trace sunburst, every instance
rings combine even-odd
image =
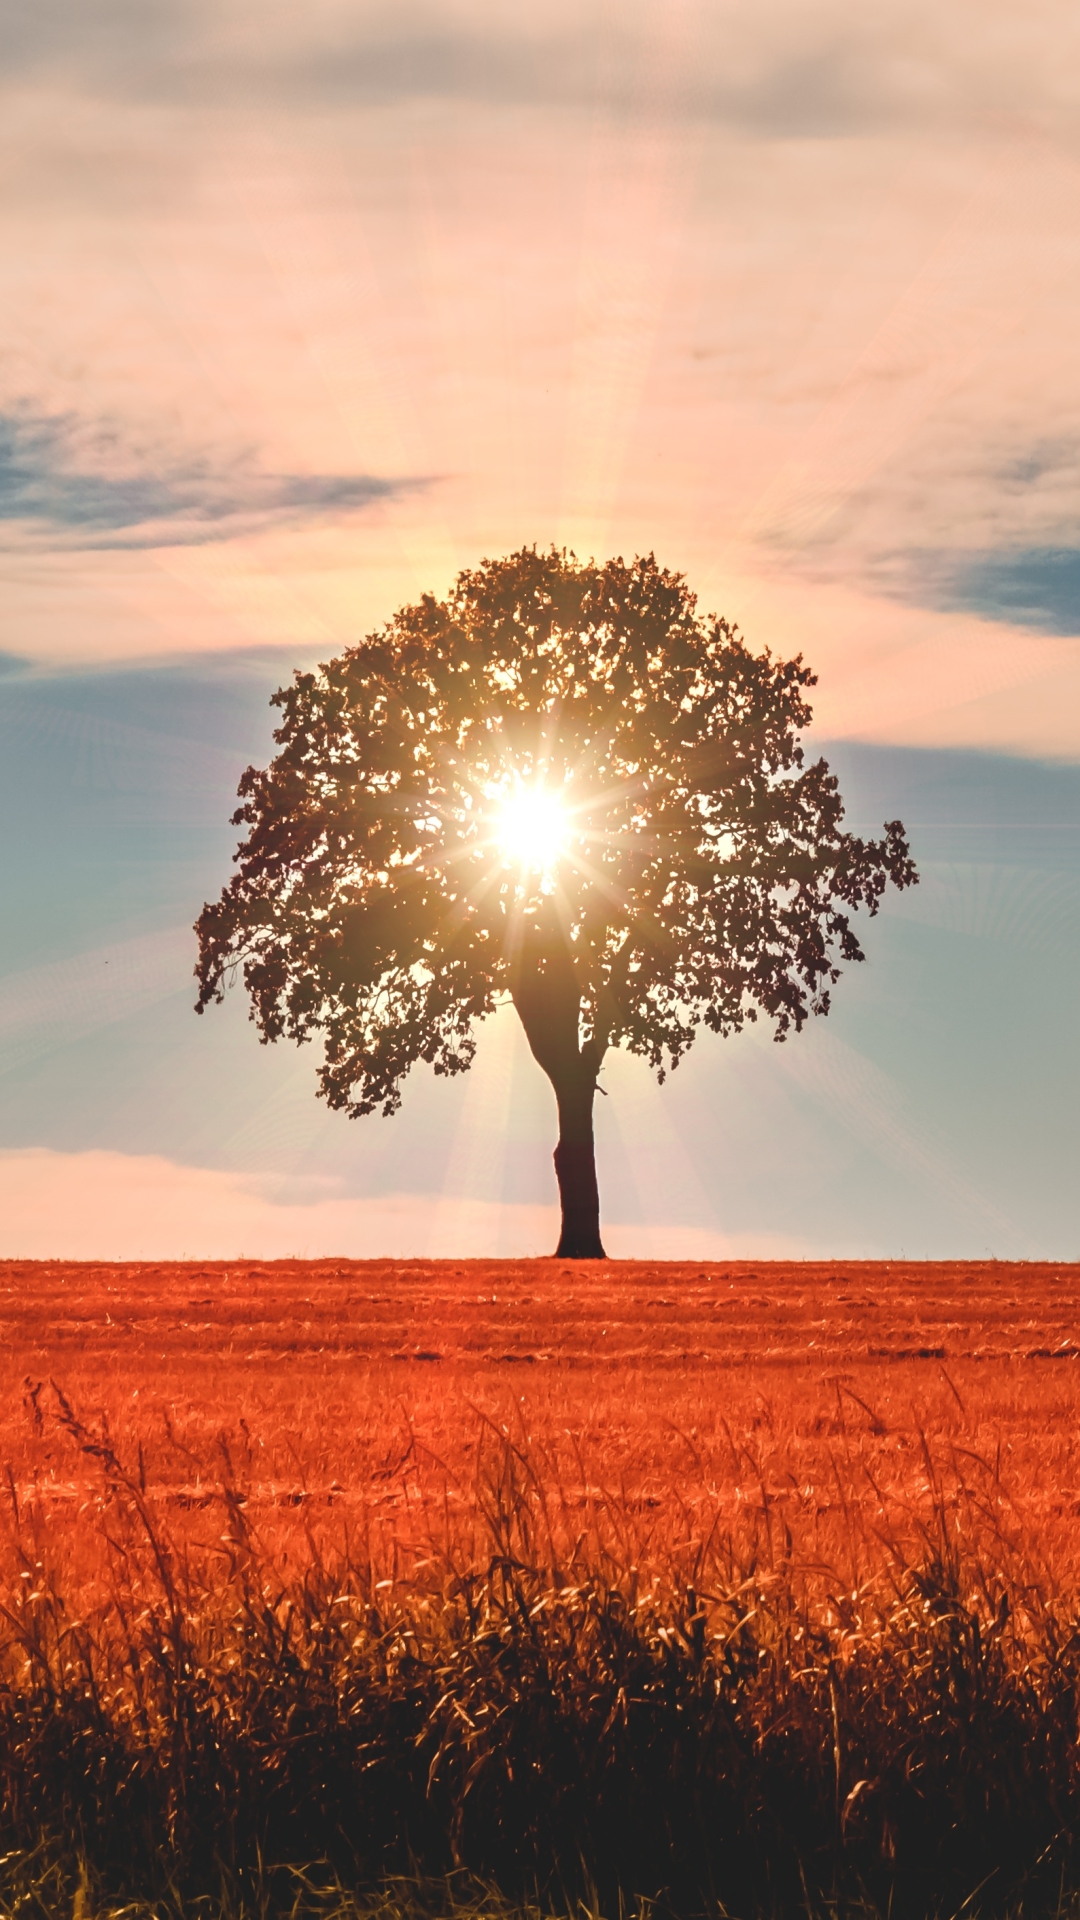
[[[567,852],[570,822],[564,802],[558,791],[539,783],[528,784],[521,781],[500,798],[494,812],[494,840],[505,860],[522,872],[551,875]]]

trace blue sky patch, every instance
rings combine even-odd
[[[973,613],[983,618],[1059,636],[1080,635],[1080,546],[1041,546],[1021,549],[971,552],[965,554],[919,555],[912,567],[915,584],[911,597],[946,611]]]

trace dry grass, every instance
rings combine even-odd
[[[0,1452],[7,1474],[0,1745],[11,1900],[52,1912],[86,1874],[83,1900],[363,1911],[404,1874],[413,1907],[470,1899],[470,1877],[514,1900],[656,1900],[675,1911],[780,1912],[861,1903],[899,1915],[1053,1904],[1075,1880],[1071,1835],[1080,1810],[1080,1465],[1073,1356],[1080,1348],[1080,1272],[1068,1267],[586,1267],[528,1263],[155,1268],[0,1268],[6,1322]]]

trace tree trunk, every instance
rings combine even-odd
[[[556,1094],[560,1137],[554,1156],[562,1213],[562,1231],[555,1258],[606,1258],[599,1232],[599,1204],[594,1152],[593,1104],[602,1052],[595,1039],[579,1041],[580,992],[570,947],[553,908],[519,929],[510,990],[534,1057],[547,1075]]]
[[[606,1258],[599,1229],[599,1199],[594,1154],[593,1109],[596,1077],[580,1071],[564,1080],[553,1080],[558,1105],[559,1138],[554,1155],[562,1215],[561,1234],[555,1258]]]

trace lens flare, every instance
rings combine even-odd
[[[564,808],[558,795],[539,786],[521,786],[506,796],[499,805],[496,821],[496,839],[507,859],[524,870],[546,873],[556,866],[566,847],[568,823]]]

